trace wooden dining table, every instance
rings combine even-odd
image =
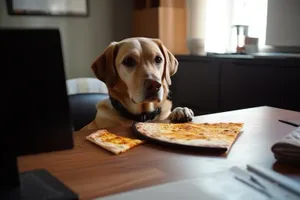
[[[275,158],[271,150],[272,145],[294,129],[296,127],[277,121],[280,119],[300,118],[300,113],[293,111],[265,106],[257,107],[194,117],[194,122],[244,122],[243,132],[239,136],[231,148],[229,152],[222,154],[217,154],[198,151],[168,147],[158,144],[147,142],[132,149],[122,154],[116,155],[86,140],[86,136],[96,130],[82,131],[74,132],[74,149],[26,156],[22,156],[18,158],[18,163],[20,171],[24,171],[42,168],[47,170],[55,176],[73,191],[79,195],[80,199],[85,200],[131,190],[155,185],[168,182],[198,177],[211,173],[223,171],[233,166],[245,166],[248,164],[257,164],[280,173],[296,181],[300,182],[300,168],[296,166],[278,162]],[[108,130],[118,135],[130,137],[135,137],[131,128],[119,127],[115,127]]]

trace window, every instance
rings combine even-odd
[[[207,1],[205,29],[206,40],[205,47],[206,52],[213,52],[222,53],[230,51],[231,25],[237,24],[248,25],[249,27],[249,37],[259,37],[259,49],[265,46],[266,25],[267,17],[267,6],[268,0],[205,0]]]

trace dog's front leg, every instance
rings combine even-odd
[[[192,110],[186,107],[176,107],[170,114],[168,118],[168,119],[172,121],[183,122],[187,122],[192,121],[192,120],[194,116],[194,114]]]

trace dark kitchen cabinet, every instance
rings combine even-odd
[[[279,65],[273,61],[268,60],[266,61],[247,60],[243,61],[234,61],[226,62],[222,63],[221,72],[221,94],[220,109],[223,111],[238,109],[249,107],[262,106],[267,105],[272,106],[276,106],[276,100],[280,94],[278,90],[279,84]]]
[[[185,106],[189,107],[194,110],[195,115],[199,115],[219,111],[219,98],[220,90],[219,92],[220,78],[220,63],[214,61],[210,59],[203,59],[201,60],[185,60],[182,62],[179,61],[179,65],[177,73],[172,77],[172,84],[171,88],[173,101],[174,106]]]
[[[282,62],[280,66],[278,74],[279,74],[278,87],[277,89],[278,93],[277,97],[276,102],[277,107],[293,110],[300,111],[300,62],[296,60],[293,61],[295,62]]]
[[[197,115],[240,109],[259,106],[270,106],[293,110],[300,111],[300,95],[298,94],[300,90],[300,59],[296,58],[234,58],[202,56],[177,56],[179,63],[179,67],[178,72],[172,77],[172,94],[174,106],[187,106],[194,110]]]

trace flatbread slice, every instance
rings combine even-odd
[[[147,137],[166,142],[184,145],[200,147],[219,148],[224,148],[228,150],[237,138],[243,127],[244,123],[157,123],[139,122],[134,125],[137,132]]]
[[[95,132],[86,137],[87,139],[88,140],[98,145],[111,152],[115,154],[119,154],[125,152],[134,147],[138,145],[143,143],[144,141],[137,139],[133,139],[116,135],[110,132],[105,129],[103,129]]]

